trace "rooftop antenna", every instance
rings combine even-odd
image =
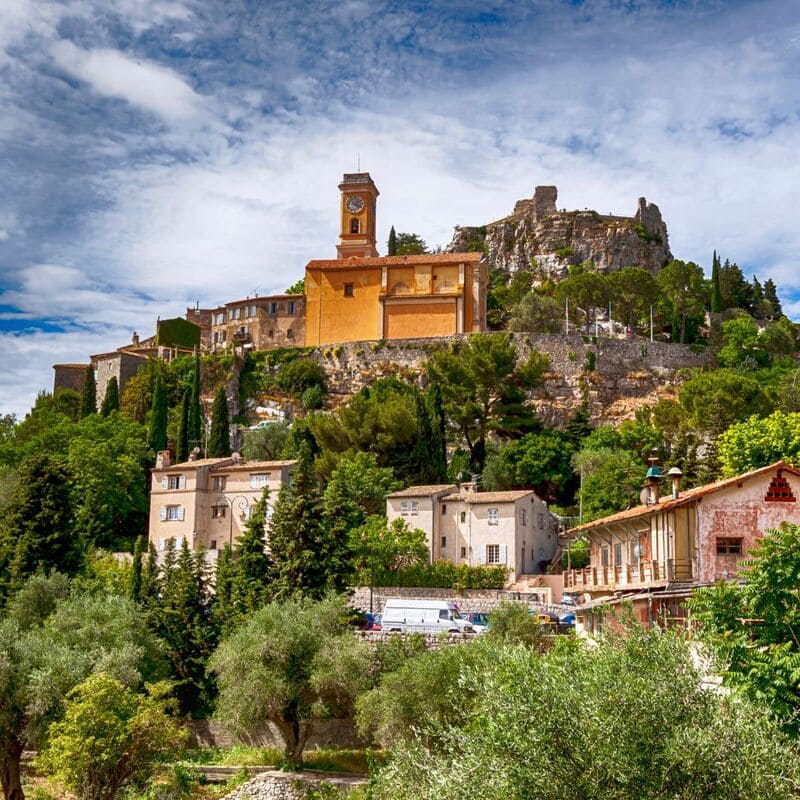
[[[360,153],[357,153],[357,172],[361,173],[360,172]]]

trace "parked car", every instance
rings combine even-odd
[[[489,614],[486,612],[471,611],[464,614],[466,620],[472,624],[477,630],[480,628],[479,632],[485,631],[489,626]]]
[[[415,600],[389,599],[384,606],[382,620],[382,629],[392,632],[449,633],[477,633],[475,626],[462,616],[455,604],[451,602],[432,600]]]
[[[382,616],[380,613],[373,613],[367,612],[365,615],[366,618],[362,629],[367,630],[377,631],[381,630]]]
[[[276,420],[262,420],[257,423],[247,428],[248,431],[254,431],[263,429],[275,424]]]

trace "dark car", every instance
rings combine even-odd
[[[376,631],[382,629],[382,614],[368,613],[365,614],[365,619],[361,629],[365,630],[371,630]]]
[[[475,626],[480,626],[483,628],[489,628],[489,614],[486,612],[471,611],[464,615],[468,622]]]

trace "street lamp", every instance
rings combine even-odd
[[[247,518],[247,512],[249,508],[249,503],[248,498],[244,495],[238,495],[232,498],[228,498],[224,493],[217,496],[217,500],[221,499],[224,500],[230,511],[229,530],[229,544],[232,549],[232,532],[233,524],[234,504],[239,500],[238,507],[241,512],[243,520]]]

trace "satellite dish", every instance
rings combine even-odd
[[[649,489],[650,488],[646,487],[641,490],[640,495],[640,503],[643,505],[647,505],[649,502],[650,494]]]

